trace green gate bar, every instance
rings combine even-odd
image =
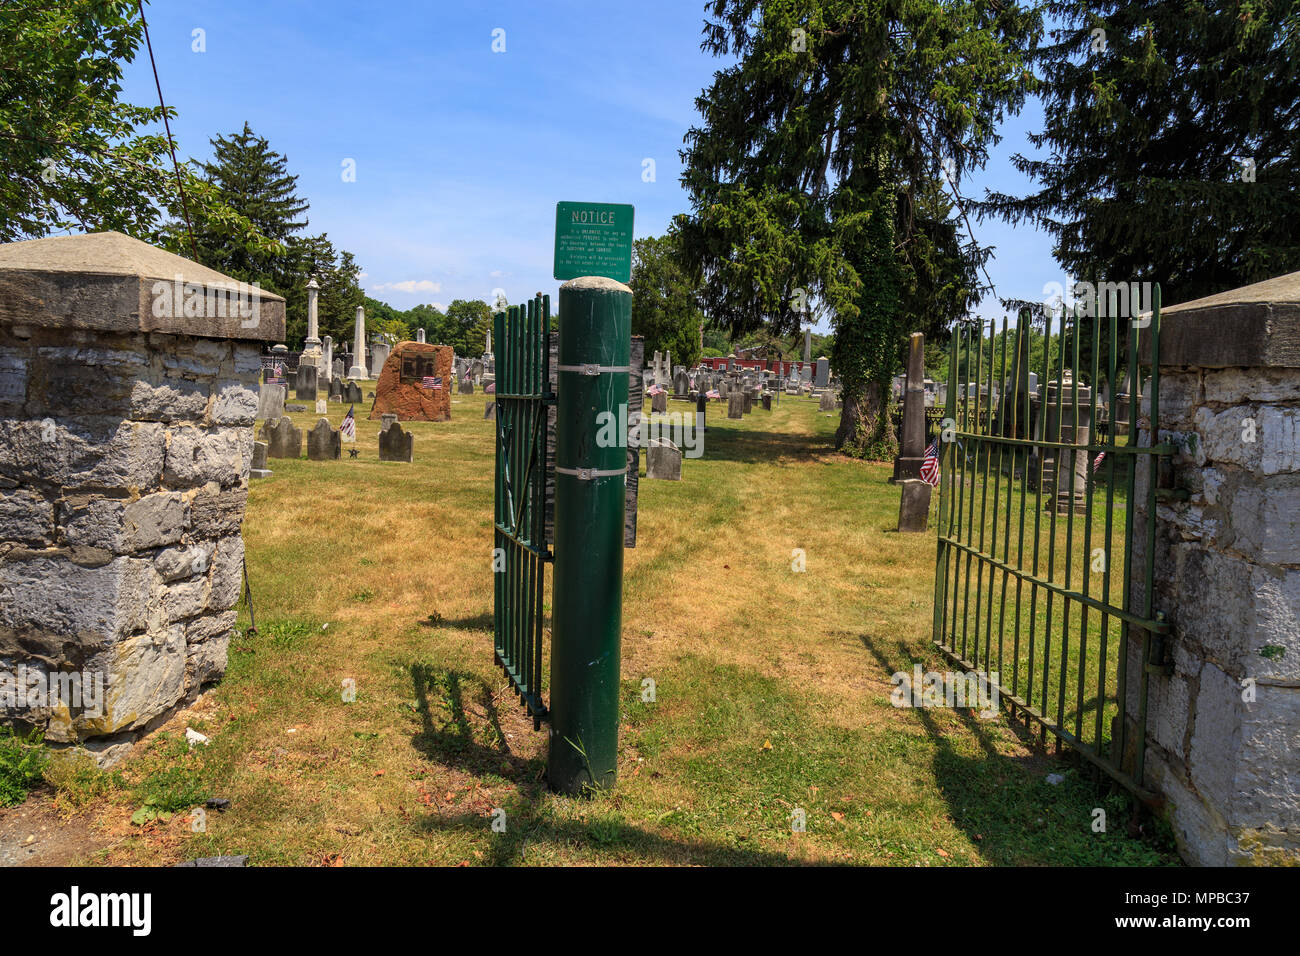
[[[612,788],[616,775],[620,665],[624,521],[627,463],[626,440],[618,410],[627,399],[629,385],[631,290],[621,283],[597,276],[566,281],[559,293],[558,373],[555,466],[553,615],[548,785],[558,793],[577,794],[589,787]]]
[[[941,469],[933,638],[949,659],[991,681],[1013,712],[1017,710],[1142,798],[1151,798],[1143,781],[1149,673],[1166,665],[1168,625],[1152,604],[1155,521],[1146,522],[1146,540],[1134,548],[1132,520],[1137,509],[1153,514],[1160,496],[1176,494],[1158,486],[1159,461],[1175,450],[1159,437],[1159,375],[1160,289],[1156,285],[1149,315],[1095,301],[1090,315],[1061,313],[1033,332],[1026,313],[1014,328],[976,325],[956,330],[951,341]],[[1017,388],[1027,370],[1031,336],[1042,344],[1040,397]],[[1146,390],[1139,388],[1138,337],[1150,337],[1153,362]],[[1120,406],[1120,375],[1127,364],[1132,385],[1126,406]],[[1106,385],[1111,404],[1102,405],[1098,389]],[[1012,340],[1015,372],[1007,361]]]
[[[494,657],[534,720],[535,730],[548,715],[541,696],[545,566],[550,557],[545,546],[544,513],[546,434],[548,407],[554,400],[549,388],[549,352],[547,346],[550,321],[549,297],[538,296],[523,306],[512,306],[494,316],[493,339],[496,344],[496,457],[494,499]]]

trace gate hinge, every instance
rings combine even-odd
[[[1163,611],[1156,611],[1154,615],[1156,626],[1150,629],[1151,641],[1149,659],[1145,669],[1149,673],[1160,673],[1167,676],[1173,674],[1174,664],[1169,652],[1168,641],[1171,634],[1171,630]]]

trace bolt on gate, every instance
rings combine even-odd
[[[494,661],[500,665],[538,728],[549,713],[541,695],[544,622],[545,566],[551,558],[545,536],[545,501],[548,407],[556,401],[550,387],[549,353],[550,297],[538,295],[523,306],[513,306],[493,317],[496,358],[496,432],[494,585]]]
[[[1145,801],[1154,797],[1143,785],[1149,674],[1166,667],[1168,626],[1152,605],[1155,522],[1146,521],[1146,542],[1134,557],[1133,510],[1154,514],[1157,500],[1179,492],[1157,487],[1161,464],[1175,449],[1158,439],[1160,291],[1156,286],[1150,314],[1093,302],[1091,317],[1060,310],[1054,336],[1049,312],[1039,333],[1024,312],[1010,334],[1004,317],[1000,336],[995,323],[958,329],[951,341],[942,458],[932,640],[956,665],[980,673],[1009,704],[1056,737]],[[1152,360],[1145,391],[1139,385],[1138,340],[1149,334]],[[1119,337],[1121,310],[1129,325],[1126,345]],[[1041,375],[1039,387],[1031,387],[1032,372]]]

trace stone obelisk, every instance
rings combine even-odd
[[[314,275],[307,284],[308,302],[308,331],[303,352],[299,361],[299,365],[308,364],[315,365],[320,376],[323,355],[318,328],[318,296],[320,287]]]
[[[354,335],[353,365],[348,374],[349,379],[360,380],[368,378],[365,366],[365,330],[364,307],[359,305],[356,310],[355,328]]]

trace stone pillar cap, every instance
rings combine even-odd
[[[212,338],[280,342],[285,332],[285,298],[265,290],[255,290],[231,277],[118,232],[108,231],[71,236],[59,236],[0,244],[0,324],[124,332],[156,332]],[[186,286],[203,288],[203,295],[186,295]],[[242,314],[235,302],[236,295],[242,296],[247,314]],[[219,304],[210,291],[230,293]],[[179,281],[182,301],[175,301]]]
[[[1294,272],[1254,284],[1161,309],[1160,365],[1167,366],[1236,367],[1300,367],[1300,272]],[[1149,327],[1140,329],[1139,358],[1144,365],[1151,362],[1151,335]]]

